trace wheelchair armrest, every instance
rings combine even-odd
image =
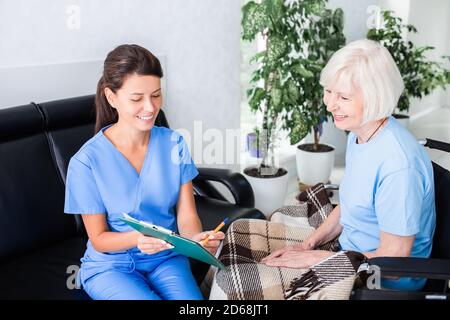
[[[377,257],[369,260],[370,265],[379,266],[382,276],[393,276],[416,277],[446,280],[450,279],[450,260],[444,259],[423,258],[411,257]]]
[[[446,152],[450,152],[450,144],[448,143],[427,138],[418,142],[422,144],[424,144],[423,145],[432,149],[435,149],[440,150]]]
[[[241,207],[250,208],[254,207],[254,195],[252,187],[242,174],[225,169],[213,168],[198,168],[199,174],[194,180],[195,187],[194,188],[199,194],[211,197],[220,200],[226,200],[223,196],[209,181],[219,182],[226,186],[231,193],[237,205]]]
[[[339,190],[339,185],[335,184],[324,184],[324,188],[327,190]]]

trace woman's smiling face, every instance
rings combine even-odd
[[[132,74],[126,77],[121,88],[114,93],[108,87],[104,90],[110,104],[117,110],[119,118],[118,122],[124,123],[141,131],[149,131],[153,126],[162,104],[161,82],[158,76]]]
[[[324,89],[323,101],[326,106],[328,111],[332,113],[336,127],[342,130],[352,131],[354,129],[360,128],[363,123],[364,113],[364,99],[362,90],[348,84],[346,80],[337,79],[333,85],[325,86]]]

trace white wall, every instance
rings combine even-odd
[[[400,17],[406,25],[409,21],[409,16],[410,12],[411,0],[380,0],[379,3],[381,9],[384,10],[390,10],[394,11],[396,16]]]
[[[372,6],[379,6],[379,0],[328,0],[328,7],[334,9],[339,7],[343,9],[345,17],[344,34],[348,42],[360,39],[365,38],[368,29],[366,24],[370,23],[371,11]]]
[[[0,108],[35,101],[49,100],[90,93],[94,93],[102,62],[109,51],[119,44],[134,43],[140,44],[156,54],[164,57],[166,87],[164,108],[172,128],[185,128],[192,132],[194,120],[203,121],[203,129],[214,128],[221,130],[240,127],[240,86],[239,82],[240,48],[240,0],[112,0],[108,1],[94,0],[42,0],[38,1],[16,0],[0,0]],[[6,91],[13,87],[20,88],[21,94],[7,95]],[[79,29],[74,18],[78,9],[80,14]],[[24,80],[24,75],[29,75],[33,80]],[[200,137],[193,139],[198,143],[202,142]]]
[[[382,9],[393,10],[397,16],[401,17],[405,22],[413,25],[418,29],[418,33],[414,35],[410,33],[409,39],[419,46],[434,46],[435,50],[429,54],[429,58],[434,60],[441,61],[440,56],[445,55],[450,55],[450,40],[449,36],[450,30],[450,2],[446,0],[430,0],[426,1],[420,0],[405,0],[401,1],[391,0],[380,0],[380,5]],[[431,94],[421,99],[412,99],[409,113],[412,120],[417,118],[431,110],[446,106],[450,106],[450,88],[445,91],[438,89]],[[446,67],[450,67],[449,63]]]
[[[410,0],[409,23],[417,27],[418,33],[410,36],[411,41],[420,46],[434,46],[435,50],[430,53],[428,57],[433,60],[443,61],[439,58],[443,55],[450,55],[449,45],[450,41],[449,35],[450,33],[450,1],[446,0],[430,0],[426,1],[416,0]],[[445,106],[447,103],[448,92],[446,92],[441,89],[437,89],[430,95],[420,100],[414,99],[411,104],[410,115],[413,117],[427,111],[430,108],[439,108]]]

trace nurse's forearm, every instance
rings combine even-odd
[[[340,223],[340,208],[338,204],[333,210],[328,217],[317,230],[313,232],[305,241],[305,242],[311,246],[311,249],[328,242],[334,239],[339,236],[342,231],[342,227]]]
[[[202,232],[202,225],[197,213],[196,208],[193,190],[192,182],[189,182],[181,185],[179,198],[177,204],[177,225],[180,235],[191,240],[193,236]]]
[[[137,240],[140,235],[140,233],[136,231],[124,232],[113,232],[107,231],[97,235],[94,239],[90,239],[93,246],[96,251],[103,252],[114,252],[127,250],[132,248],[137,247]]]
[[[202,232],[202,225],[200,221],[200,219],[192,217],[190,220],[184,222],[179,220],[178,223],[178,228],[181,236],[186,237],[184,238],[192,239],[193,236],[198,234]]]

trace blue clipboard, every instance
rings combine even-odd
[[[124,222],[136,230],[145,235],[161,239],[171,244],[174,248],[166,250],[171,250],[181,254],[217,267],[221,269],[225,269],[225,266],[213,255],[197,242],[190,240],[179,235],[170,230],[164,228],[147,222],[138,220],[124,213],[123,212],[123,217],[119,219]]]

